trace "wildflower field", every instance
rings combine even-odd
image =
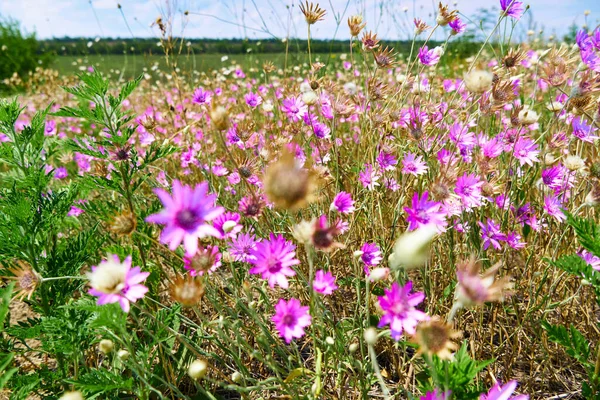
[[[0,397],[14,399],[400,399],[447,400],[600,399],[600,229],[597,206],[600,201],[600,160],[597,141],[600,124],[600,28],[581,29],[572,44],[549,40],[511,41],[510,33],[526,9],[519,0],[500,0],[497,20],[474,55],[459,62],[442,63],[448,49],[467,27],[454,8],[440,3],[433,24],[416,19],[412,52],[403,55],[384,45],[360,15],[351,16],[341,28],[350,30],[349,50],[326,63],[310,52],[310,28],[329,16],[325,4],[301,4],[308,33],[308,62],[281,67],[269,61],[243,66],[229,59],[208,71],[183,76],[170,61],[131,80],[88,67],[75,77],[40,69],[29,78],[27,92],[0,101]],[[448,39],[437,47],[429,43],[434,31],[444,31]],[[178,45],[163,37],[167,51]]]

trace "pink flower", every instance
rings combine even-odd
[[[525,164],[532,166],[534,162],[539,162],[538,156],[539,152],[538,147],[536,143],[530,139],[526,137],[520,137],[514,146],[513,154],[515,158],[519,160],[521,167]]]
[[[426,173],[428,169],[427,164],[423,161],[422,156],[416,156],[412,153],[407,153],[402,161],[403,166],[402,173],[408,174],[412,174],[416,176]]]
[[[521,1],[513,0],[500,0],[501,9],[504,11],[505,15],[509,16],[515,19],[520,19],[524,12],[523,4]]]
[[[269,240],[264,240],[256,244],[254,248],[250,250],[250,257],[248,261],[255,266],[248,271],[252,274],[261,274],[262,279],[267,279],[270,287],[273,288],[276,284],[285,289],[287,289],[289,285],[287,277],[296,275],[291,266],[301,263],[296,257],[294,244],[288,241],[281,235],[276,236],[271,232]]]
[[[561,209],[562,205],[559,199],[553,195],[548,195],[550,196],[545,196],[544,201],[544,208],[543,206],[545,212],[553,217],[560,223],[567,219],[565,215]]]
[[[478,225],[480,226],[481,230],[481,237],[483,241],[483,247],[486,251],[491,244],[497,250],[501,249],[500,241],[505,241],[507,236],[503,234],[500,229],[500,225],[493,220],[494,219],[487,218],[487,221],[485,225],[478,221]]]
[[[421,321],[425,321],[430,318],[423,312],[414,308],[423,301],[425,297],[424,293],[420,292],[411,294],[412,286],[412,282],[408,281],[404,287],[400,287],[397,282],[394,282],[390,290],[384,290],[384,296],[379,297],[379,303],[384,313],[378,325],[379,328],[389,325],[391,330],[391,337],[395,340],[399,340],[403,332],[410,334],[415,334],[417,324]]]
[[[272,320],[281,337],[285,339],[286,343],[290,343],[293,339],[302,337],[305,333],[304,328],[309,327],[311,323],[311,319],[308,306],[301,306],[300,301],[292,297],[288,302],[281,298],[275,306],[275,314],[272,318]]]
[[[212,96],[212,92],[206,91],[202,88],[199,88],[194,91],[194,93],[192,97],[192,102],[198,104],[203,104],[207,105],[211,103]]]
[[[301,99],[300,97],[291,97],[283,100],[282,111],[286,113],[287,117],[293,122],[296,122],[301,120],[303,116],[308,112],[308,108]]]
[[[462,177],[458,178],[455,189],[455,193],[459,195],[465,208],[468,209],[481,206],[482,202],[482,198],[481,187],[483,186],[484,182],[480,180],[475,174],[465,174]]]
[[[255,108],[262,103],[262,98],[254,93],[250,92],[244,96],[244,98],[249,107]]]
[[[255,248],[257,242],[255,236],[251,234],[244,233],[239,235],[231,241],[229,248],[229,253],[235,261],[240,261],[244,262],[248,261],[251,257],[251,250]]]
[[[478,400],[525,400],[529,399],[529,395],[521,395],[510,397],[513,393],[517,386],[517,381],[512,380],[502,387],[500,383],[496,383],[489,391],[487,394],[481,394]]]
[[[91,295],[98,297],[97,304],[101,305],[118,302],[124,312],[129,312],[130,308],[130,302],[135,302],[139,299],[143,298],[148,291],[147,287],[141,284],[149,275],[149,272],[141,272],[140,267],[131,268],[132,259],[129,255],[122,263],[118,256],[109,254],[106,260],[102,261],[98,266],[92,266],[91,271],[87,274],[89,279],[91,288],[88,292]]]
[[[373,243],[364,243],[361,249],[361,259],[365,265],[365,271],[368,276],[368,270],[366,267],[378,265],[381,261],[383,259],[382,254],[377,244]]]
[[[160,239],[161,243],[169,244],[169,248],[174,251],[183,241],[187,255],[194,255],[198,249],[198,239],[208,236],[221,237],[221,233],[215,228],[207,223],[220,215],[224,212],[224,208],[215,206],[216,194],[207,195],[208,183],[204,182],[197,185],[194,189],[175,180],[173,184],[173,193],[172,197],[165,190],[158,188],[154,189],[154,193],[158,196],[165,207],[161,212],[146,217],[146,222],[166,225],[161,234]]]
[[[578,117],[573,119],[572,123],[573,131],[573,135],[582,141],[592,143],[599,137],[592,134],[595,130],[592,124],[588,125],[583,117]]]
[[[369,190],[374,190],[376,186],[380,185],[378,181],[381,176],[370,164],[365,164],[364,170],[359,173],[359,179],[362,185]]]
[[[243,229],[243,226],[239,224],[240,218],[240,214],[231,212],[226,212],[216,217],[213,221],[213,225],[220,233],[222,239],[227,238],[235,238],[238,233]]]
[[[340,213],[345,214],[350,214],[355,210],[354,206],[354,202],[350,194],[342,191],[337,194],[334,199],[331,205],[330,209],[335,210]]]
[[[335,278],[330,272],[326,272],[322,270],[316,272],[314,281],[313,282],[313,290],[318,293],[325,295],[330,295],[339,287],[335,283]]]
[[[595,270],[600,271],[600,257],[594,255],[588,251],[587,250],[583,250],[577,254],[582,259],[590,266]]]
[[[414,230],[426,225],[431,224],[435,225],[438,230],[443,230],[446,225],[445,215],[441,210],[441,203],[433,201],[428,201],[428,191],[425,191],[420,199],[418,192],[414,193],[412,201],[412,207],[405,207],[404,210],[408,213],[407,221],[409,224],[408,230]]]

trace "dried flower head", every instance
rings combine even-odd
[[[350,31],[350,32],[353,37],[357,37],[365,26],[366,26],[366,23],[363,23],[363,19],[362,15],[354,15],[348,18],[348,24]]]
[[[377,64],[381,68],[391,68],[395,63],[395,58],[396,54],[394,52],[393,48],[388,48],[387,45],[384,49],[380,49],[374,52],[374,58]]]
[[[379,39],[376,37],[378,36],[370,31],[364,33],[362,39],[361,38],[363,49],[363,50],[368,51],[372,51],[378,47],[379,47]]]
[[[468,90],[473,93],[482,93],[488,90],[492,85],[493,78],[493,74],[490,72],[482,70],[475,69],[467,73],[464,77],[464,82],[467,89]]]
[[[262,67],[264,72],[267,73],[271,73],[276,70],[276,68],[273,62],[269,60],[264,62]]]
[[[109,230],[114,233],[120,236],[128,236],[132,234],[135,230],[137,226],[137,219],[135,215],[128,211],[125,211],[112,219],[109,226]]]
[[[417,326],[416,332],[412,339],[419,347],[418,354],[426,354],[430,356],[435,355],[442,359],[451,359],[452,353],[458,349],[458,345],[453,341],[462,338],[462,333],[453,329],[451,325],[443,321],[439,317],[435,316],[429,320],[421,323]]]
[[[458,11],[456,10],[449,11],[448,6],[444,5],[440,2],[438,6],[438,10],[439,12],[437,16],[436,21],[440,26],[445,26],[458,18]]]
[[[515,97],[513,85],[512,81],[506,80],[496,80],[492,86],[492,94],[495,105],[502,105],[511,102]]]
[[[194,306],[200,302],[204,293],[204,287],[199,279],[190,275],[185,276],[178,275],[171,285],[170,290],[170,294],[173,300],[187,307]]]
[[[6,276],[2,276],[2,279],[11,280],[16,282],[14,290],[14,298],[22,300],[25,296],[29,300],[42,280],[41,276],[35,271],[34,271],[30,265],[23,261],[19,260],[14,267],[9,268],[7,272],[11,275]]]
[[[300,3],[300,11],[304,14],[306,22],[310,25],[314,24],[319,21],[323,20],[326,13],[326,11],[320,8],[321,7],[317,4],[310,3],[306,0],[304,4]]]
[[[297,209],[314,200],[317,187],[316,177],[313,171],[302,167],[300,163],[291,152],[286,150],[281,155],[278,160],[267,167],[263,181],[266,195],[269,200],[277,207],[288,209]]]
[[[510,294],[509,289],[513,286],[510,282],[510,277],[505,277],[495,280],[495,276],[499,270],[501,265],[500,263],[495,264],[480,275],[481,263],[476,260],[474,256],[468,260],[457,265],[457,274],[458,282],[455,293],[455,303],[451,313],[451,317],[459,308],[480,305],[486,302],[490,302],[503,301],[506,296]]]
[[[520,48],[516,50],[511,48],[506,55],[502,58],[502,65],[505,69],[510,70],[518,66],[526,57],[526,55]]]
[[[227,129],[229,126],[229,117],[226,109],[222,106],[217,106],[213,102],[213,106],[210,112],[210,116],[213,126],[217,129],[222,131]]]
[[[429,27],[423,20],[415,18],[414,20],[415,30],[415,35],[418,35],[430,29],[430,25]]]

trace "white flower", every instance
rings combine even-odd
[[[196,360],[192,362],[188,368],[188,374],[192,379],[197,380],[202,378],[207,374],[208,370],[208,365],[206,361],[202,360]]]
[[[311,91],[304,92],[302,95],[302,100],[305,104],[310,105],[314,104],[317,102],[318,98],[318,96],[314,91],[310,90]]]
[[[92,268],[91,272],[86,273],[90,282],[91,287],[103,293],[119,293],[125,286],[125,281],[127,269],[127,266],[119,261],[117,257],[108,257],[107,260]]]
[[[464,82],[468,91],[475,93],[482,93],[489,89],[492,85],[493,78],[493,74],[491,72],[480,70],[474,70],[464,76]]]
[[[393,250],[388,259],[389,266],[393,269],[398,269],[402,267],[409,269],[417,267],[425,263],[429,259],[430,245],[437,232],[437,228],[433,225],[426,225],[414,231],[407,232],[400,236],[394,245]]]

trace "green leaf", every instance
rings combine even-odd
[[[9,306],[14,286],[15,286],[15,282],[12,282],[4,288],[0,289],[0,332],[2,332],[4,324],[4,321],[7,315],[9,310]]]
[[[552,325],[546,321],[542,321],[541,325],[547,332],[550,340],[563,346],[568,354],[584,365],[587,365],[590,357],[590,347],[588,341],[572,324],[568,330],[567,327],[559,325]]]

